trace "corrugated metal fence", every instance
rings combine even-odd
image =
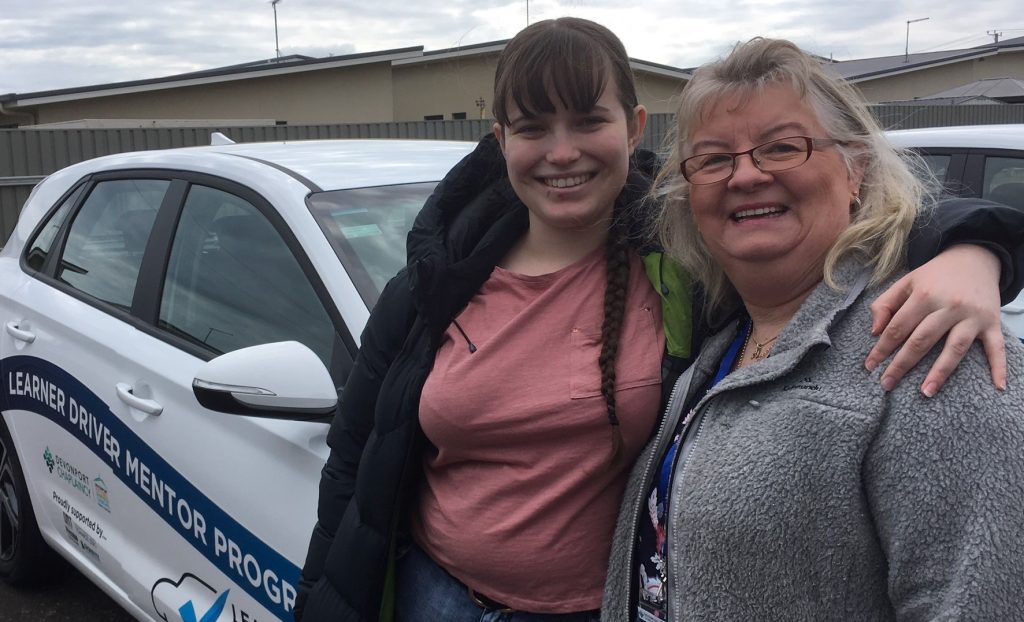
[[[0,240],[6,241],[15,225],[19,211],[34,185],[45,176],[66,166],[98,156],[130,151],[171,148],[209,144],[211,131],[220,131],[237,142],[348,138],[356,138],[476,140],[491,131],[492,122],[488,120],[433,121],[350,124],[269,126],[217,128],[212,127],[194,128],[0,130]],[[1024,123],[1024,105],[922,106],[884,105],[873,107],[873,112],[885,129],[1007,123]],[[672,114],[655,114],[650,116],[643,147],[657,151],[672,122]]]

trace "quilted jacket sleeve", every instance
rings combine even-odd
[[[357,470],[368,437],[373,427],[376,403],[389,367],[400,351],[415,317],[410,294],[408,273],[404,269],[387,284],[373,310],[361,336],[361,345],[351,373],[345,386],[327,438],[330,453],[321,475],[317,522],[313,530],[296,598],[295,617],[300,620],[311,588],[323,574],[324,565],[340,521],[353,494]]]

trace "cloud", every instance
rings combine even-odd
[[[1012,24],[1018,13],[1015,0],[993,0],[972,5],[969,12],[959,5],[921,0],[864,0],[854,3],[837,3],[831,0],[693,0],[684,4],[671,0],[650,0],[628,6],[619,0],[530,0],[530,21],[572,14],[604,23],[621,37],[634,58],[689,68],[725,53],[733,43],[759,35],[791,38],[814,53],[844,59],[902,54],[905,43],[907,18],[930,17],[911,26],[911,51],[967,47],[992,41],[984,31],[1006,25],[1005,38],[1024,35],[1024,23]],[[25,92],[157,77],[274,57],[274,13],[266,0],[165,0],[159,3],[129,3],[101,0],[85,3],[69,0],[8,1],[0,18],[0,56],[5,70],[0,75],[0,92]],[[521,0],[373,0],[283,0],[277,7],[281,52],[321,56],[419,46],[431,50],[510,38],[526,24],[526,3]]]

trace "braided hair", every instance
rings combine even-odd
[[[601,373],[601,392],[606,404],[608,420],[612,430],[612,451],[608,467],[615,467],[619,462],[623,452],[623,438],[618,416],[615,392],[616,376],[616,361],[619,347],[626,304],[630,271],[629,251],[623,226],[619,218],[613,218],[606,244],[606,286],[604,300],[604,310],[601,334],[601,352],[598,360]]]

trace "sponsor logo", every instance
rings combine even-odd
[[[98,476],[93,480],[96,500],[99,507],[110,513],[109,491],[102,478]]]
[[[87,497],[92,497],[93,493],[90,483],[90,478],[82,471],[70,462],[59,455],[52,452],[49,447],[46,447],[43,453],[43,457],[49,471],[52,474],[56,473],[59,478]]]
[[[84,552],[98,562],[101,559],[97,550],[97,541],[77,523],[72,518],[69,514],[63,513],[65,531],[70,540],[80,547]]]
[[[167,578],[157,581],[153,586],[151,594],[154,610],[159,618],[167,622],[260,622],[257,618],[230,600],[231,589],[219,592],[211,585],[193,573],[185,573],[177,581]]]
[[[79,540],[74,528],[75,527],[74,522],[68,513],[64,513],[63,516],[64,520],[65,530],[68,536],[75,544],[79,544]]]

